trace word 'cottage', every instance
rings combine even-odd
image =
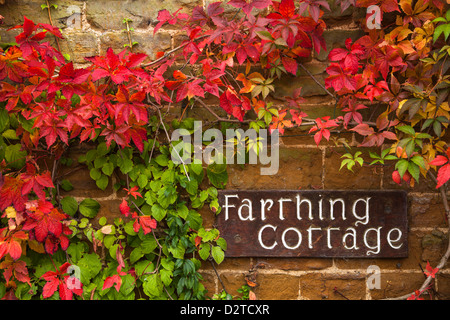
[[[222,210],[217,219],[217,223],[223,237],[227,240],[228,246],[226,253],[228,257],[248,256],[259,257],[283,256],[290,257],[406,257],[408,252],[407,239],[407,206],[406,193],[402,191],[329,191],[325,190],[295,191],[233,191],[228,190],[219,192],[219,199]]]

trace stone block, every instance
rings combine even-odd
[[[361,300],[365,299],[365,281],[364,276],[356,272],[355,273],[341,274],[308,274],[300,277],[300,292],[301,298],[304,298],[314,300],[345,300],[346,298],[350,300]],[[335,291],[336,288],[340,293],[340,294]]]
[[[64,39],[60,40],[60,44],[62,53],[71,55],[70,56],[72,62],[81,64],[87,62],[84,58],[97,55],[98,53],[98,47],[96,35],[91,33],[85,32],[74,33],[64,34]]]
[[[131,35],[131,40],[139,43],[133,47],[133,53],[146,53],[151,59],[155,59],[157,51],[166,51],[171,49],[171,36],[166,33],[158,33],[153,36],[153,33],[147,33],[133,32]],[[105,54],[108,48],[112,48],[117,53],[125,49],[125,45],[130,43],[126,32],[106,32],[100,36],[100,54]]]
[[[409,221],[410,227],[441,227],[443,228],[447,226],[447,223],[445,217],[445,210],[440,196],[436,195],[431,195],[427,194],[422,196],[409,196],[410,203],[409,212],[408,210],[410,216]]]
[[[361,167],[358,163],[353,168],[353,172],[349,171],[345,166],[340,170],[341,163],[344,158],[342,158],[343,155],[349,152],[349,150],[342,148],[329,148],[326,153],[325,159],[324,178],[325,189],[379,189],[380,187],[382,172],[379,168],[365,166]],[[354,148],[350,150],[352,154],[356,154],[357,149]],[[362,150],[364,155],[369,150]]]
[[[24,16],[36,23],[50,23],[47,8],[42,9],[41,6],[46,1],[28,0],[9,0],[1,7],[1,14],[5,17],[4,24],[9,27],[14,26],[19,24],[23,24],[23,18]],[[68,26],[73,26],[73,20],[76,15],[81,13],[84,1],[78,0],[55,0],[50,3],[57,5],[57,9],[51,8],[51,14],[54,25],[60,28],[65,28]]]
[[[320,150],[316,149],[286,148],[283,147],[279,149],[279,169],[276,175],[261,175],[261,167],[269,167],[258,165],[245,165],[242,167],[239,165],[231,165],[228,167],[229,181],[227,187],[229,189],[278,189],[291,190],[317,188],[321,186],[322,168],[322,154]]]
[[[123,19],[127,18],[132,20],[131,26],[135,28],[144,29],[148,28],[151,24],[155,24],[159,11],[165,9],[174,12],[181,8],[184,12],[188,12],[197,5],[201,5],[201,1],[197,0],[98,0],[87,2],[87,19],[91,26],[98,29],[109,30],[120,30],[124,29]]]
[[[262,268],[269,270],[281,270],[288,271],[292,270],[297,271],[303,271],[322,270],[330,267],[334,264],[332,259],[313,258],[312,259],[298,258],[285,258],[281,259],[273,258],[260,258],[255,260],[255,264]]]
[[[298,299],[299,291],[299,277],[294,275],[276,274],[258,274],[257,279],[258,286],[254,290],[255,293],[258,300],[294,300]]]
[[[380,276],[380,289],[371,289],[370,294],[371,298],[376,300],[388,298],[394,298],[402,296],[411,293],[420,288],[425,279],[423,274],[419,271],[418,273],[386,273],[382,272]]]

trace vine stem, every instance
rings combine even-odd
[[[449,203],[447,199],[446,189],[443,185],[439,189],[441,195],[448,224],[448,230],[450,235],[450,207]],[[449,240],[448,246],[444,255],[436,267],[440,270],[445,266],[450,257],[450,238]],[[430,284],[434,278],[430,274],[426,279],[418,291],[422,293],[423,292],[429,289]],[[408,294],[394,298],[388,298],[384,300],[404,300],[410,297],[414,292]],[[437,180],[433,173],[428,172],[429,176],[437,183]]]
[[[215,266],[213,261],[211,260],[209,260],[218,279],[222,286],[224,291],[227,295],[228,293],[224,284]]]
[[[129,41],[130,51],[131,53],[132,51],[133,46],[132,42],[130,30],[129,23],[127,19],[125,20],[127,31],[127,36]]]
[[[51,14],[50,3],[49,5],[49,0],[46,0],[47,7],[49,19],[51,25],[54,26]],[[60,45],[58,37],[55,36],[56,41],[58,48],[58,49],[61,53],[61,51]]]
[[[299,63],[299,66],[313,79],[316,83],[317,84],[329,95],[336,100],[337,100],[336,96],[330,92],[330,91],[326,89],[324,85],[318,81],[316,77],[301,63]]]
[[[152,103],[150,99],[148,99],[149,101],[155,108],[157,110],[161,125],[163,128],[165,132],[169,143],[172,147],[182,164],[186,176],[189,182],[190,181],[191,181],[190,177],[187,171],[185,162],[183,160],[178,152],[178,151],[173,145],[171,142],[171,139],[169,134],[164,123],[161,113],[159,109],[156,105]]]

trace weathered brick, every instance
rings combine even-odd
[[[431,265],[437,265],[441,259],[445,252],[448,245],[448,235],[436,229],[432,231],[425,234],[422,238],[421,243],[422,247],[422,251],[421,260],[425,263],[429,261]]]
[[[212,298],[213,295],[217,293],[216,290],[216,276],[212,275],[213,274],[205,273],[200,271],[200,273],[203,278],[202,283],[207,291],[206,295],[208,298]]]
[[[105,217],[106,217],[109,224],[113,224],[115,218],[121,218],[125,220],[123,221],[129,221],[130,218],[125,217],[121,212],[120,213],[119,207],[121,203],[121,200],[109,200],[105,201],[99,201],[100,207],[100,209],[97,215],[93,221],[97,223],[100,218]]]
[[[76,63],[84,63],[88,62],[83,58],[98,55],[98,50],[97,39],[95,35],[91,33],[86,32],[64,34],[65,38],[60,41],[61,51],[65,54],[69,54],[72,61]]]
[[[126,18],[133,20],[131,26],[135,28],[145,29],[155,22],[159,11],[165,9],[174,12],[182,7],[185,12],[187,12],[197,5],[201,5],[201,1],[195,0],[109,0],[87,1],[87,21],[95,28],[106,30],[120,30],[124,29],[123,19]]]
[[[438,273],[437,278],[437,290],[438,294],[437,298],[440,300],[450,300],[450,275],[446,274]]]
[[[370,294],[371,298],[376,300],[388,298],[394,298],[402,296],[413,292],[416,290],[418,290],[424,281],[424,275],[419,272],[417,273],[386,273],[382,272],[380,276],[380,289],[371,289]]]
[[[245,165],[243,169],[238,165],[230,165],[228,169],[229,178],[228,189],[291,189],[291,190],[316,188],[321,186],[322,166],[322,154],[320,150],[316,149],[286,148],[279,148],[279,169],[276,175],[261,175],[261,165]]]
[[[244,273],[238,273],[222,272],[224,273],[220,273],[220,277],[228,293],[234,296],[237,296],[241,294],[237,291],[237,290],[241,288],[242,286],[246,284]],[[221,285],[219,283],[219,287],[218,290],[220,293],[223,289]]]
[[[50,23],[47,9],[42,10],[41,6],[46,1],[30,0],[8,0],[0,9],[0,13],[5,17],[4,24],[9,27],[14,26],[19,24],[23,24],[23,17],[25,16],[36,23]],[[60,28],[65,28],[68,22],[68,18],[72,15],[74,11],[81,12],[83,2],[75,0],[55,0],[50,3],[55,4],[59,7],[57,9],[51,8],[51,14],[54,25]]]
[[[307,271],[316,270],[322,270],[330,267],[334,264],[332,259],[313,258],[312,259],[298,258],[285,258],[281,259],[275,258],[260,258],[255,260],[255,264],[262,268],[269,270],[286,270],[284,271],[293,270]]]
[[[410,227],[446,227],[447,223],[445,217],[445,211],[440,195],[431,195],[427,194],[422,196],[409,196],[410,206],[408,211],[410,216],[409,223]]]
[[[325,160],[325,168],[324,179],[325,189],[379,189],[381,181],[382,173],[380,169],[375,167],[368,167],[364,166],[362,167],[357,163],[353,168],[353,172],[349,171],[346,167],[340,168],[343,159],[342,156],[350,151],[348,149],[340,148],[329,148],[326,153]],[[358,149],[352,149],[350,153],[354,155]],[[366,153],[367,153],[367,150],[360,150]]]
[[[304,298],[314,300],[345,300],[346,298],[350,300],[361,300],[365,299],[365,281],[364,276],[358,273],[338,274],[311,274],[300,276],[300,292],[301,298]],[[336,288],[340,293],[336,293]]]
[[[87,144],[82,144],[74,148],[66,157],[72,159],[72,163],[71,167],[59,165],[57,175],[58,179],[62,180],[66,179],[71,182],[73,186],[73,190],[66,192],[61,189],[61,196],[66,196],[68,195],[83,198],[96,198],[107,197],[113,194],[113,190],[111,180],[105,190],[103,191],[98,188],[95,181],[90,176],[90,172],[86,165],[78,163],[78,158],[86,153],[91,147]]]
[[[133,47],[133,52],[137,53],[141,52],[147,54],[151,59],[155,59],[157,52],[171,50],[171,36],[166,33],[158,33],[154,35],[151,33],[132,32],[131,37],[133,43],[135,41],[139,43]],[[100,54],[105,54],[108,48],[112,48],[117,53],[125,49],[124,45],[129,44],[129,40],[126,32],[105,32],[100,37]]]
[[[257,280],[258,286],[254,289],[257,299],[262,300],[294,300],[298,299],[299,287],[299,277],[294,275],[274,274],[262,274],[262,273],[257,276]]]

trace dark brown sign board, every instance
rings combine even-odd
[[[219,195],[219,203],[222,209],[217,217],[216,224],[228,246],[225,252],[226,257],[322,257],[365,258],[403,258],[408,256],[408,246],[407,195],[405,191],[325,190],[306,190],[302,191],[272,190],[245,191],[241,190],[220,190]]]

